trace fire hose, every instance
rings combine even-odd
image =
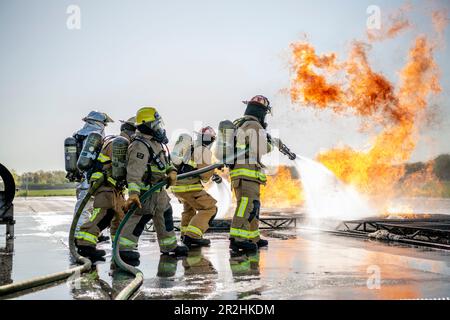
[[[18,282],[2,286],[0,286],[0,296],[2,296],[40,287],[66,279],[75,274],[80,274],[90,270],[92,266],[92,262],[87,258],[79,255],[76,249],[74,240],[76,228],[79,218],[87,203],[93,195],[103,183],[105,178],[103,176],[97,180],[90,188],[87,194],[83,199],[72,221],[69,236],[69,249],[71,254],[80,265],[63,271]],[[134,204],[127,213],[119,226],[116,236],[113,243],[113,259],[119,268],[134,275],[135,279],[117,295],[116,300],[127,300],[140,287],[143,282],[143,274],[139,269],[127,264],[120,258],[118,245],[123,227],[138,207]],[[228,161],[226,161],[211,165],[201,169],[179,175],[177,179],[181,180],[223,167]],[[275,144],[282,153],[286,155],[293,161],[297,156],[289,150],[279,139],[272,138],[268,135],[269,142]],[[149,198],[154,192],[166,186],[167,181],[162,181],[155,185],[142,195],[139,201],[143,202]],[[243,151],[232,158],[236,159],[248,151]]]
[[[140,287],[143,282],[143,273],[137,268],[127,264],[120,257],[118,244],[120,240],[122,230],[129,219],[134,213],[137,207],[134,203],[125,216],[120,224],[113,242],[113,257],[114,261],[119,268],[134,275],[135,279],[128,284],[115,298],[117,300],[126,300],[130,298],[136,290]],[[221,168],[225,165],[223,162],[215,164],[193,171],[178,175],[176,179],[181,180],[195,176],[217,169]],[[141,204],[145,201],[156,191],[166,186],[168,181],[161,181],[153,186],[140,197]]]
[[[69,247],[71,255],[73,256],[77,263],[82,264],[80,265],[63,271],[18,282],[7,285],[0,286],[0,296],[11,294],[26,290],[31,289],[68,278],[75,274],[80,274],[89,271],[93,265],[89,259],[79,255],[76,249],[74,240],[77,224],[80,216],[85,206],[92,196],[104,182],[104,177],[100,177],[89,189],[87,194],[83,199],[77,211],[74,216],[71,226],[69,236]]]
[[[134,213],[137,207],[134,203],[125,216],[120,224],[113,242],[113,260],[119,268],[135,276],[135,279],[130,282],[116,297],[115,300],[128,300],[133,294],[142,285],[144,277],[143,272],[133,266],[126,264],[120,257],[118,244],[120,240],[122,230],[129,219]],[[206,172],[221,168],[225,166],[225,164],[230,163],[229,159],[225,159],[227,160],[196,170],[176,176],[179,181],[194,176],[202,174]],[[283,154],[289,157],[290,160],[295,160],[297,156],[284,144],[279,139],[273,138],[268,134],[268,139],[269,143],[274,144],[279,150]],[[140,197],[140,202],[142,203],[148,199],[154,192],[166,186],[168,182],[162,181],[153,186]],[[247,153],[247,149],[238,153],[233,157],[233,161],[239,158]]]

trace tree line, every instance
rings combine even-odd
[[[428,162],[419,162],[407,164],[405,167],[405,176],[418,172],[425,171],[427,167],[431,165],[433,169],[433,174],[441,181],[450,181],[450,154],[443,154]]]
[[[16,171],[12,170],[11,172],[15,180],[17,186],[30,185],[57,185],[69,183],[65,177],[67,172],[61,170],[53,171],[45,171],[41,170],[34,172],[27,172],[19,175]]]

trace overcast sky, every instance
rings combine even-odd
[[[263,93],[273,101],[275,116],[269,120],[272,128],[279,129],[285,142],[300,154],[312,157],[320,150],[347,143],[357,148],[366,146],[367,137],[358,132],[358,119],[341,119],[299,108],[295,112],[281,90],[289,85],[287,62],[289,44],[300,39],[304,33],[321,54],[332,50],[344,55],[353,39],[364,39],[367,17],[366,10],[369,5],[378,5],[385,15],[404,2],[364,0],[344,1],[291,1],[231,0],[221,1],[199,0],[144,1],[62,0],[0,0],[0,162],[17,171],[64,169],[63,140],[83,125],[81,118],[94,108],[106,112],[117,122],[108,128],[107,133],[117,133],[119,120],[132,116],[141,105],[154,105],[159,109],[170,132],[182,128],[192,131],[197,120],[216,127],[220,120],[238,118],[246,107],[239,101]],[[430,31],[429,7],[444,6],[448,1],[418,1],[413,15],[415,28],[397,39],[377,44],[369,56],[376,70],[381,71],[394,81],[405,61],[408,48],[419,31]],[[436,57],[442,72],[443,94],[432,103],[439,106],[441,122],[439,126],[425,129],[412,160],[424,160],[444,152],[450,152],[450,108],[448,90],[450,86],[448,48],[444,48]],[[81,10],[81,30],[67,29],[68,5],[77,5]]]

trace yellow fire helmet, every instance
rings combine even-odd
[[[154,107],[142,107],[137,111],[136,118],[136,126],[137,126],[144,123],[153,122],[161,119],[160,115]]]

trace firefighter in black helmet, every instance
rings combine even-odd
[[[230,231],[230,249],[237,251],[241,250],[250,251],[256,250],[260,247],[264,247],[268,245],[268,241],[260,238],[259,226],[260,202],[260,186],[266,183],[266,176],[263,172],[264,165],[261,162],[261,157],[265,154],[271,151],[272,147],[268,140],[266,131],[267,125],[265,121],[266,115],[271,112],[271,108],[269,100],[265,96],[257,95],[249,101],[243,101],[247,106],[244,117],[237,119],[234,123],[237,129],[236,138],[236,148],[238,152],[241,150],[248,150],[245,157],[237,159],[230,169],[231,184],[237,199],[237,204]]]

